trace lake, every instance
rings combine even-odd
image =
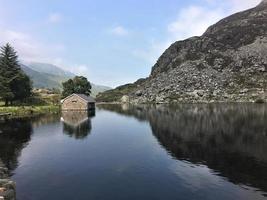
[[[10,120],[0,123],[0,158],[7,167],[11,170],[12,178],[17,183],[17,200],[86,200],[90,199],[105,200],[134,200],[138,199],[169,200],[203,199],[208,200],[267,199],[267,104],[184,104],[175,106],[139,106],[117,105],[99,105],[94,113],[77,113],[65,112],[60,115],[45,116],[29,119]]]

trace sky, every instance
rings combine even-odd
[[[8,42],[18,51],[20,60],[27,62],[42,62],[54,64],[75,74],[85,76],[93,83],[114,87],[127,83],[133,82],[140,78],[148,77],[152,67],[159,57],[170,44],[176,41],[203,34],[208,27],[228,15],[256,6],[261,0],[164,0],[22,0],[0,0],[0,46]]]

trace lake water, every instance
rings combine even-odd
[[[58,115],[8,121],[0,123],[0,158],[12,172],[12,178],[17,184],[17,200],[86,200],[90,199],[103,200],[134,200],[139,199],[166,200],[203,199],[208,200],[267,199],[267,105],[243,104],[204,104],[202,105],[152,106],[102,105],[97,108],[95,113],[65,113]]]

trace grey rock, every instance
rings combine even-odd
[[[124,103],[129,103],[130,99],[129,100],[129,96],[125,95],[121,98],[121,102]]]
[[[157,104],[161,104],[164,103],[164,98],[161,96],[157,96],[156,98],[156,102]]]
[[[200,97],[203,97],[205,93],[205,91],[203,90],[195,90],[193,93]]]
[[[136,97],[137,96],[141,96],[142,95],[142,91],[140,90],[139,90],[135,92]]]
[[[244,89],[240,91],[240,94],[243,94],[248,92],[250,90],[246,89]]]

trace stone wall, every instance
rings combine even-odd
[[[88,108],[87,102],[86,102],[82,100],[77,96],[72,96],[68,98],[63,102],[62,106],[62,110],[87,110]]]

